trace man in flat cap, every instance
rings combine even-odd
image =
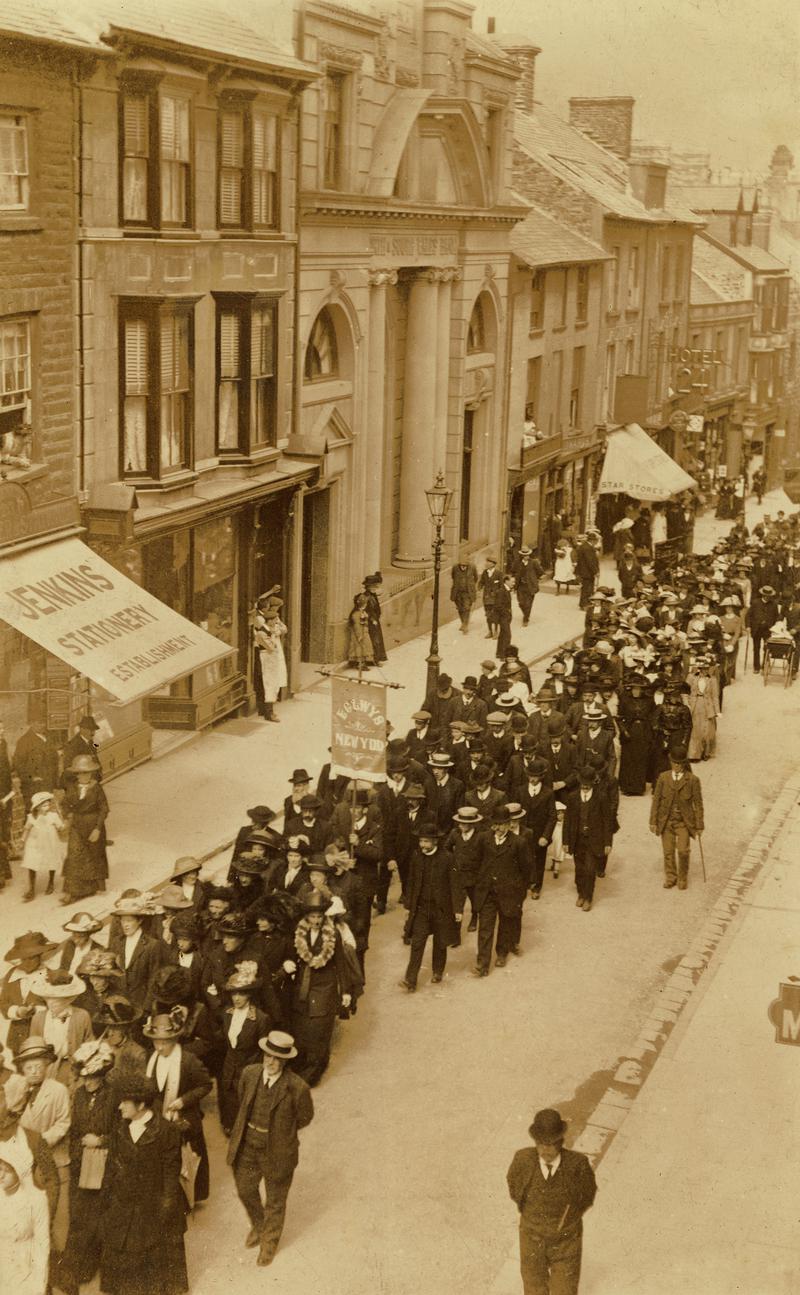
[[[537,1112],[529,1132],[536,1146],[516,1151],[507,1174],[509,1193],[519,1209],[520,1263],[524,1295],[576,1295],[579,1283],[582,1245],[582,1217],[594,1202],[596,1191],[595,1175],[585,1154],[564,1148],[565,1122],[557,1110],[546,1109]]]

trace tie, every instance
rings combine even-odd
[[[553,1166],[548,1164],[547,1169],[547,1180],[550,1180],[553,1174]]]

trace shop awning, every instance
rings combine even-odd
[[[695,480],[678,465],[638,424],[632,423],[609,434],[598,494],[625,493],[636,500],[663,501],[696,485]]]
[[[196,669],[228,655],[233,649],[155,598],[110,565],[77,538],[70,538],[0,558],[0,618],[123,702],[137,700]]]

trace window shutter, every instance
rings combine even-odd
[[[223,112],[221,126],[221,160],[223,166],[239,168],[243,165],[243,118],[241,112]]]
[[[251,359],[253,376],[264,377],[274,376],[274,341],[273,332],[274,312],[270,307],[254,311],[252,323],[252,336]]]
[[[236,379],[240,377],[240,317],[234,312],[221,312],[220,319],[220,378],[225,379]]]
[[[255,113],[253,117],[253,165],[256,170],[262,170],[273,171],[277,169],[277,119],[273,114]]]
[[[146,395],[148,384],[148,330],[147,321],[143,319],[126,320],[124,333],[125,355],[125,395]]]
[[[124,151],[126,156],[147,157],[149,152],[148,142],[148,102],[146,96],[126,95],[124,101],[123,117],[124,123]]]
[[[189,101],[168,96],[162,96],[160,103],[160,151],[163,158],[185,162],[189,162]]]

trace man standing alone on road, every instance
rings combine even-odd
[[[663,888],[687,888],[691,838],[704,831],[704,812],[700,779],[690,771],[685,750],[673,748],[670,752],[670,769],[660,774],[655,785],[650,817],[650,831],[661,837],[665,872]]]
[[[239,1108],[230,1137],[227,1160],[233,1168],[237,1191],[250,1219],[251,1228],[246,1240],[247,1247],[259,1246],[258,1265],[263,1266],[272,1262],[283,1228],[288,1194],[299,1156],[298,1132],[312,1122],[314,1111],[310,1090],[305,1081],[285,1066],[287,1062],[297,1056],[293,1036],[280,1031],[273,1031],[257,1042],[263,1054],[263,1063],[245,1067],[239,1085]],[[263,1179],[265,1190],[265,1205],[261,1201],[260,1184]]]
[[[580,583],[579,607],[582,609],[587,607],[590,597],[594,591],[595,581],[599,573],[599,562],[597,552],[586,536],[582,535],[576,552],[575,565],[575,573]]]
[[[547,1109],[537,1112],[529,1131],[536,1147],[516,1151],[507,1175],[509,1193],[520,1211],[520,1263],[524,1295],[576,1295],[579,1283],[582,1245],[582,1215],[592,1206],[596,1193],[595,1175],[585,1154],[564,1149],[563,1142],[566,1125],[557,1110]]]

